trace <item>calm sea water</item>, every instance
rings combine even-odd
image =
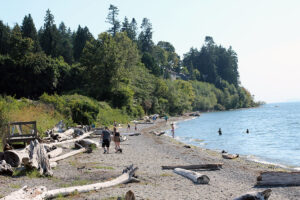
[[[257,108],[238,110],[219,112],[204,113],[199,117],[195,119],[181,122],[176,124],[175,135],[177,139],[189,144],[195,145],[210,149],[219,150],[225,150],[229,153],[237,153],[245,156],[250,159],[265,162],[281,164],[292,167],[300,168],[300,102],[294,103],[285,103],[267,104]],[[219,137],[218,130],[220,127],[222,130],[222,135]],[[249,129],[249,134],[246,133],[246,129]]]

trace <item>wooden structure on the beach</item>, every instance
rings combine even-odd
[[[29,143],[30,141],[34,141],[38,136],[37,132],[36,121],[29,121],[27,122],[12,122],[8,123],[7,127],[7,131],[8,131],[6,139],[6,143],[11,144],[16,142],[20,142]]]
[[[300,172],[277,172],[267,171],[265,172],[261,172],[259,176],[257,178],[257,185],[262,186],[300,186]]]

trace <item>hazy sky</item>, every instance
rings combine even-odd
[[[153,26],[153,39],[156,43],[161,40],[171,42],[180,56],[187,53],[191,47],[201,48],[206,35],[212,36],[215,42],[226,47],[232,46],[238,55],[240,78],[242,85],[255,95],[255,99],[270,102],[278,102],[296,100],[300,100],[300,0],[294,0],[187,0],[153,0],[149,1],[135,0],[47,0],[11,0],[2,2],[0,9],[0,19],[11,26],[18,22],[20,25],[25,15],[31,13],[38,30],[43,24],[45,11],[49,8],[54,16],[57,25],[62,21],[73,30],[77,29],[78,25],[87,26],[94,36],[108,29],[109,24],[105,23],[110,3],[116,6],[120,9],[119,18],[122,22],[126,15],[130,20],[134,16],[140,25],[143,17],[149,18]]]

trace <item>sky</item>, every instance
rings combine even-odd
[[[211,0],[153,0],[149,1],[135,0],[30,0],[10,0],[1,2],[0,11],[0,20],[11,26],[17,23],[21,24],[25,15],[31,14],[38,30],[42,26],[46,10],[50,9],[55,18],[55,22],[58,26],[62,21],[73,30],[77,29],[78,25],[87,26],[92,34],[96,37],[100,33],[108,30],[109,24],[105,22],[110,4],[117,6],[119,10],[119,18],[122,22],[125,16],[136,19],[139,26],[144,17],[148,18],[152,24],[154,33],[153,38],[155,44],[159,41],[168,41],[175,47],[176,51],[181,57],[193,47],[200,49],[204,42],[205,35],[213,37],[215,42],[227,48],[231,45],[238,55],[239,61],[239,69],[241,85],[250,91],[258,101],[273,102],[300,101],[300,26],[300,1],[296,0]]]

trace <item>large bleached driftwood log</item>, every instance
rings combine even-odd
[[[90,136],[93,132],[94,131],[90,131],[90,132],[85,133],[82,135],[74,139],[72,139],[60,142],[52,143],[46,145],[49,147],[56,146],[70,143],[78,141]]]
[[[175,168],[174,171],[175,173],[183,176],[190,179],[191,180],[195,183],[200,184],[208,184],[210,180],[208,176],[206,175],[200,174],[200,173],[189,170],[187,170],[179,168]]]
[[[216,170],[220,170],[218,169],[222,168],[223,163],[217,163],[213,164],[206,164],[190,165],[183,165],[167,166],[162,166],[162,169],[173,169],[177,168],[188,169],[199,169]]]
[[[257,185],[264,186],[300,186],[300,172],[261,172],[259,176],[257,178]]]
[[[47,191],[46,187],[42,186],[29,189],[26,186],[19,190],[14,192],[3,198],[0,200],[37,200],[48,199],[53,198],[59,196],[66,196],[75,192],[82,193],[97,190],[104,188],[110,187],[121,184],[124,184],[132,181],[134,174],[138,168],[134,168],[133,165],[132,165],[123,170],[123,174],[113,180],[87,185],[70,187],[51,190]]]
[[[4,160],[13,167],[19,167],[21,165],[22,161],[23,158],[27,158],[29,157],[29,153],[27,149],[25,148],[26,149],[16,150],[9,150],[4,152]]]
[[[59,156],[61,153],[62,155],[63,149],[58,147],[58,148],[55,149],[47,153],[48,158],[53,158]]]
[[[44,186],[38,186],[31,188],[27,188],[29,187],[25,186],[21,189],[11,193],[7,196],[3,198],[0,199],[1,200],[40,200],[39,195],[47,191],[46,187]]]
[[[59,140],[57,141],[62,141],[66,140],[71,139],[73,138],[74,130],[75,129],[71,128],[62,133],[55,132],[51,133],[51,137],[54,139]]]
[[[38,169],[41,175],[52,176],[53,174],[52,170],[51,169],[49,159],[47,155],[47,153],[45,149],[44,144],[40,144],[37,139],[36,141],[31,141],[29,148],[29,158],[23,158],[22,161],[25,167],[28,168],[33,168]]]
[[[12,167],[8,164],[7,164],[5,160],[1,160],[0,163],[0,174],[3,175],[7,175],[11,176],[13,173]]]
[[[250,192],[239,197],[234,199],[235,200],[268,200],[270,196],[272,191],[271,189],[267,189],[262,192]]]
[[[80,148],[82,149],[75,150],[62,155],[57,157],[53,158],[50,159],[50,162],[56,162],[60,160],[64,159],[77,154],[84,152],[88,149],[85,148]]]

